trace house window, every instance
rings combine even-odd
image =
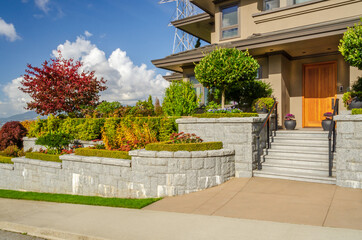
[[[200,105],[207,105],[208,101],[208,97],[209,91],[207,88],[203,87],[204,86],[200,83],[198,81],[195,77],[196,76],[190,76],[190,82],[192,83],[197,96],[200,101]]]
[[[256,79],[262,79],[262,67],[260,66],[257,71],[257,74]]]
[[[280,6],[280,1],[278,0],[264,0],[264,10],[269,10],[277,8],[281,7]]]
[[[230,6],[222,9],[221,11],[222,15],[221,28],[221,38],[223,39],[230,38],[238,36],[239,31],[238,12],[238,7],[239,6],[235,5],[234,6]]]
[[[307,2],[312,0],[293,0],[293,4],[297,4]]]

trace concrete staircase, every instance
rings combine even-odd
[[[253,175],[259,177],[276,178],[319,183],[336,184],[336,180],[335,177],[329,177],[328,132],[312,130],[293,130],[291,131],[285,130],[276,131],[276,135],[270,149],[264,149],[264,153],[261,157],[261,161],[266,160],[262,165],[262,170],[254,170]],[[335,162],[334,164],[333,175],[335,175]]]

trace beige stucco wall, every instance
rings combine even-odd
[[[215,26],[214,30],[211,34],[211,43],[215,43],[233,41],[237,39],[244,39],[256,33],[264,33],[288,29],[313,24],[347,18],[351,17],[362,16],[362,0],[334,0],[320,1],[314,0],[314,4],[301,4],[290,7],[287,0],[281,0],[280,4],[281,8],[269,11],[263,11],[263,0],[251,0],[235,1],[230,0],[216,5],[215,20]],[[239,25],[240,35],[237,37],[224,40],[220,39],[220,34],[221,16],[220,7],[227,5],[233,3],[239,3]]]

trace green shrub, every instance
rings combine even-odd
[[[357,108],[359,109],[352,109],[352,115],[357,115],[362,114],[362,108]]]
[[[16,145],[10,145],[12,146],[8,146],[3,152],[3,154],[9,157],[18,157],[21,151]]]
[[[102,115],[103,116],[108,116],[112,113],[117,109],[121,107],[122,107],[121,103],[115,101],[113,102],[102,101],[96,108],[96,111],[100,112]]]
[[[362,68],[362,30],[361,20],[359,23],[350,28],[348,27],[346,33],[345,31],[343,37],[340,41],[340,45],[338,47],[339,50],[343,56],[346,62],[350,64],[352,66],[354,66],[361,70]]]
[[[67,148],[71,142],[72,138],[69,134],[65,133],[49,133],[45,135],[40,137],[36,140],[36,144],[46,146],[48,150],[54,151],[59,154],[63,148],[64,149]]]
[[[25,157],[31,159],[41,160],[46,161],[58,162],[62,162],[59,158],[60,155],[54,154],[48,154],[36,152],[27,152],[29,153],[25,153]]]
[[[267,98],[260,98],[256,100],[253,104],[252,110],[255,111],[258,109],[256,108],[261,109],[265,108],[269,111],[272,107],[275,101],[274,99],[270,97],[265,97]]]
[[[353,91],[358,92],[362,92],[362,77],[358,77],[358,80],[353,84],[352,89]]]
[[[191,115],[194,117],[201,118],[222,118],[239,117],[258,117],[258,114],[256,113],[247,113],[241,112],[243,113],[209,113],[195,114]]]
[[[115,151],[100,149],[83,148],[79,148],[75,149],[75,155],[88,156],[93,156],[110,158],[127,159],[131,159],[131,156],[128,155],[128,152],[120,151]]]
[[[1,156],[0,157],[0,163],[13,164],[14,164],[11,160],[12,158],[11,157]]]
[[[165,114],[169,116],[186,116],[192,114],[198,106],[197,97],[193,87],[192,83],[188,82],[178,81],[173,81],[170,85],[165,91],[165,96],[163,100],[162,109]]]
[[[192,143],[172,144],[168,142],[165,142],[161,143],[153,143],[146,145],[145,149],[151,151],[173,151],[171,152],[180,151],[199,151],[214,150],[218,150],[223,148],[223,146],[222,142],[212,142]]]

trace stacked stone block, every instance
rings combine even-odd
[[[235,177],[251,177],[253,169],[256,167],[257,151],[256,138],[256,134],[259,130],[264,119],[263,117],[247,117],[245,118],[184,118],[175,120],[179,126],[179,132],[194,133],[205,141],[222,141],[224,149],[230,149],[235,151]],[[265,146],[266,130],[262,132],[261,139],[262,147]]]
[[[347,115],[339,115],[333,118],[337,121],[336,155],[335,153],[336,167],[336,173],[337,185],[343,187],[362,188],[362,115]]]

